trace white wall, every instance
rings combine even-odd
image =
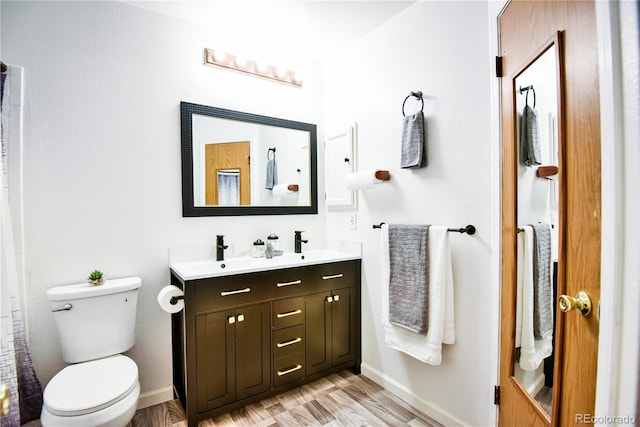
[[[640,10],[637,2],[596,2],[596,13],[598,25],[601,101],[602,155],[602,211],[603,223],[600,322],[596,403],[596,415],[638,416],[638,381],[640,336],[638,332],[640,293],[640,266],[637,261],[640,255],[640,228],[638,221],[640,210],[640,169],[636,166],[640,160],[640,148],[637,143],[640,137],[639,107],[638,100],[640,96],[639,63],[639,28]]]
[[[358,169],[382,168],[391,170],[391,182],[358,193],[357,230],[349,230],[348,218],[353,212],[327,212],[327,234],[363,240],[363,371],[400,393],[426,412],[448,424],[490,425],[494,423],[495,409],[492,399],[492,385],[496,381],[497,331],[492,322],[494,315],[492,259],[499,256],[499,249],[492,244],[491,170],[499,166],[492,164],[490,126],[490,60],[486,2],[417,2],[327,63],[325,67],[325,122],[329,130],[356,121],[358,126]],[[381,323],[380,234],[371,225],[380,222],[425,223],[458,227],[473,223],[479,231],[473,236],[454,234],[450,236],[455,286],[456,344],[444,346],[442,366],[426,365],[385,345]],[[428,147],[428,168],[416,170],[399,169],[403,101],[411,90],[424,92]],[[415,111],[416,101],[407,102],[407,113]]]
[[[190,218],[181,217],[180,127],[179,102],[186,101],[317,124],[322,141],[322,84],[319,65],[298,61],[295,66],[304,74],[304,87],[300,89],[202,65],[203,48],[229,44],[225,37],[186,23],[117,2],[1,2],[3,62],[24,67],[25,91],[24,212],[27,297],[31,348],[38,375],[45,385],[63,365],[53,318],[44,295],[48,287],[83,281],[90,269],[101,268],[109,277],[140,276],[143,282],[139,297],[136,345],[130,353],[139,365],[142,390],[148,404],[171,395],[170,318],[156,303],[157,292],[169,282],[168,253],[171,247],[187,244],[214,245],[215,235],[223,233],[236,254],[250,251],[250,243],[275,231],[285,250],[293,250],[293,229],[307,230],[305,236],[312,244],[324,236],[323,203],[320,215]]]

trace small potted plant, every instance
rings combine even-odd
[[[104,274],[102,271],[98,270],[93,270],[89,275],[87,279],[88,283],[90,283],[96,285],[102,285],[104,282]]]

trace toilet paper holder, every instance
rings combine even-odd
[[[177,304],[179,300],[184,300],[184,295],[180,295],[182,296],[172,296],[169,301],[171,305],[175,305]]]
[[[390,179],[390,174],[388,170],[375,170],[374,174],[375,178],[381,181],[389,181]]]

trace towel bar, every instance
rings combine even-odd
[[[472,235],[476,233],[476,227],[473,225],[467,225],[467,226],[459,228],[448,228],[449,233],[450,232],[457,232],[462,234],[466,233],[467,234]],[[373,229],[380,229],[383,227],[381,226],[385,224],[386,223],[382,222],[381,223],[376,225],[376,224],[373,225]]]

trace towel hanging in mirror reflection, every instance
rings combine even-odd
[[[276,148],[274,147],[268,149],[267,156],[266,174],[266,178],[265,189],[272,190],[278,183],[277,167],[276,162],[275,156]]]
[[[525,87],[520,87],[519,91],[521,95],[526,91],[525,103],[520,122],[520,139],[519,144],[520,152],[519,161],[524,166],[542,165],[542,157],[540,147],[538,129],[538,117],[535,108],[536,100],[535,91],[532,85]],[[533,107],[529,106],[528,101],[529,90],[533,92]]]

